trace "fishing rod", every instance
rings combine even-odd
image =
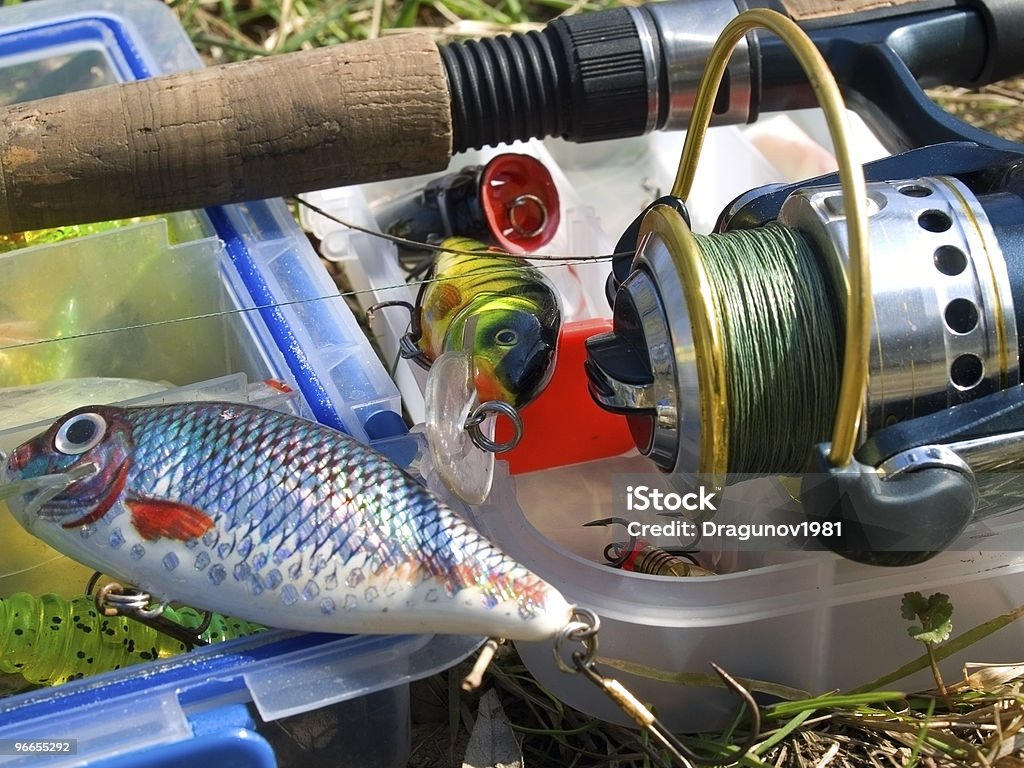
[[[849,101],[893,150],[969,136],[980,144],[1005,147],[1006,143],[967,129],[929,102],[917,83],[975,86],[1024,71],[1024,47],[1019,44],[1024,8],[1012,0],[900,0],[883,4],[870,0],[671,0],[558,18],[539,31],[439,46],[424,35],[402,35],[276,56],[66,94],[6,108],[0,116],[0,233],[203,207],[443,170],[456,151],[533,137],[562,136],[575,142],[609,139],[687,127],[703,65],[720,30],[746,7],[771,7],[798,21],[822,51]],[[715,123],[750,123],[762,112],[811,105],[814,93],[787,48],[770,35],[754,30],[736,48],[714,104]]]

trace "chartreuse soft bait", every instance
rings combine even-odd
[[[52,593],[38,597],[23,592],[0,600],[0,672],[21,674],[29,683],[50,685],[139,663],[167,657],[189,650],[186,644],[148,626],[124,616],[106,617],[99,612],[92,597],[80,596],[69,600]],[[245,621],[214,614],[199,639],[207,644],[254,634],[264,628]],[[187,629],[198,629],[207,618],[192,608],[164,608],[163,616]]]

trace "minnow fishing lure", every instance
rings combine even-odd
[[[561,324],[561,311],[556,290],[542,272],[520,257],[493,250],[478,241],[462,237],[452,237],[443,241],[435,262],[433,278],[422,285],[413,312],[411,331],[403,340],[403,355],[415,360],[426,368],[445,351],[469,352],[473,358],[474,380],[479,401],[502,401],[516,408],[524,407],[543,390],[553,373],[557,341]]]
[[[29,489],[7,501],[15,517],[31,533],[72,558],[154,596],[281,628],[348,633],[459,633],[533,640],[552,638],[569,624],[573,610],[557,590],[503,554],[419,483],[381,455],[349,437],[298,417],[249,405],[222,403],[194,403],[131,408],[88,406],[68,413],[41,435],[14,449],[6,464],[7,480]],[[66,486],[38,491],[42,478],[67,475]]]
[[[188,644],[125,616],[104,616],[97,609],[93,597],[81,596],[69,600],[52,593],[38,597],[24,593],[17,593],[7,598],[0,598],[0,672],[21,674],[28,682],[41,685],[55,685],[90,675],[179,654],[189,650]],[[213,643],[262,632],[264,627],[213,613],[206,628],[197,636],[202,643]],[[188,607],[166,607],[162,616],[187,629],[198,629],[207,621],[204,615]]]

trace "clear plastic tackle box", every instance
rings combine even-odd
[[[860,565],[826,552],[782,551],[704,551],[698,558],[718,576],[694,578],[643,575],[611,569],[601,555],[606,545],[626,538],[623,528],[582,527],[589,521],[626,514],[611,492],[615,475],[658,474],[648,460],[616,443],[590,461],[553,463],[538,471],[522,471],[515,460],[499,467],[489,502],[473,510],[473,519],[483,532],[511,555],[560,588],[570,601],[594,609],[602,620],[599,655],[606,667],[671,727],[686,732],[725,727],[733,716],[736,700],[718,688],[670,682],[681,675],[713,676],[711,661],[738,677],[785,685],[814,694],[863,685],[923,655],[922,645],[910,637],[899,609],[904,592],[947,592],[954,605],[954,635],[1024,605],[1024,523],[1017,512],[970,531],[949,551],[916,566],[891,569]],[[452,166],[486,161],[500,150],[534,154],[547,165],[560,192],[562,228],[543,252],[577,257],[607,254],[635,215],[671,185],[685,136],[677,133],[586,145],[533,141],[459,157]],[[766,184],[794,181],[833,171],[821,112],[810,110],[775,116],[750,128],[722,127],[709,130],[688,204],[694,232],[710,233],[721,210],[740,194]],[[324,256],[341,262],[368,291],[362,301],[415,298],[415,292],[403,287],[391,246],[347,231],[323,217],[305,212],[306,223],[321,237]],[[621,712],[580,675],[565,675],[555,664],[549,643],[516,643],[521,657],[541,683],[571,706],[601,718],[627,724]],[[591,322],[612,315],[602,289],[609,265],[603,262],[570,269],[544,267],[565,294],[569,322]],[[340,218],[372,224],[372,214],[401,192],[393,181],[315,193],[310,199]],[[957,679],[965,662],[1016,663],[1024,636],[1024,625],[1018,621],[942,662],[947,679]],[[541,428],[550,443],[573,440],[565,415],[590,403],[581,369],[575,391],[546,412],[563,414],[551,425],[527,423],[526,430]],[[780,511],[794,504],[787,488],[775,477],[735,486],[727,495],[738,499],[775,500]],[[859,158],[868,161],[887,154],[863,123],[850,113]],[[382,316],[375,327],[381,348],[395,350],[405,322]],[[406,402],[422,403],[422,374],[413,367],[399,382]],[[926,689],[934,685],[927,669],[892,684],[900,688]],[[653,544],[679,546],[678,537],[651,537]]]
[[[126,393],[157,398],[248,399],[253,391],[291,391],[290,409],[367,441],[387,439],[399,454],[405,432],[399,392],[283,200],[269,200],[125,222],[88,234],[33,241],[0,254],[0,388],[32,387],[49,380],[78,382],[96,377],[156,383],[156,392],[105,386],[89,400],[121,400]],[[256,725],[317,710],[336,731],[300,759],[315,763],[318,755],[349,755],[352,765],[404,766],[410,747],[408,682],[452,666],[479,645],[479,638],[431,636],[339,636],[290,633],[277,630],[49,688],[0,696],[0,739],[77,739],[75,754],[25,754],[2,749],[0,765],[165,766],[192,757],[202,762],[273,767],[276,754],[264,737],[280,733],[279,723]],[[39,0],[0,8],[0,103],[9,103],[203,66],[173,12],[157,0]],[[90,574],[23,533],[5,509],[0,509],[0,598],[19,592],[81,594]],[[23,411],[0,403],[1,450],[7,451],[37,423],[71,408],[56,396],[36,394]]]

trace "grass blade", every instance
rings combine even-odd
[[[597,662],[617,670],[640,677],[683,686],[725,688],[724,682],[717,675],[701,673],[674,673],[637,663],[598,655]],[[786,700],[799,700],[808,698],[810,694],[805,691],[784,685],[758,680],[736,677],[737,680],[752,692],[765,694]]]
[[[1006,613],[989,620],[934,648],[933,653],[936,661],[940,661],[965,649],[996,631],[1012,623],[1024,615],[1024,604]],[[849,693],[860,693],[874,690],[929,667],[930,662],[927,652],[890,673],[854,689]]]

